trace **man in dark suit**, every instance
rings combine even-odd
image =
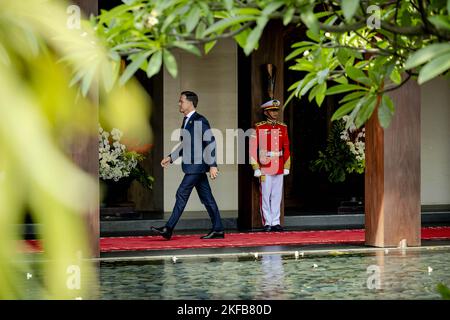
[[[193,188],[195,187],[201,201],[206,208],[212,222],[212,230],[201,239],[207,239],[224,238],[224,230],[218,208],[215,200],[212,194],[206,173],[209,172],[211,179],[216,179],[218,175],[218,171],[216,161],[216,144],[208,120],[203,116],[196,112],[198,97],[194,92],[188,91],[184,91],[180,94],[179,103],[179,111],[184,114],[184,117],[181,129],[181,142],[175,150],[161,161],[161,165],[165,168],[179,157],[182,156],[182,169],[185,175],[176,193],[176,202],[171,215],[165,226],[157,228],[152,226],[151,229],[159,234],[169,241],[171,237],[174,229],[186,205]]]

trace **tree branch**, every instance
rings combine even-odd
[[[393,54],[389,52],[385,53],[382,53],[382,51],[378,49],[366,48],[361,48],[344,45],[330,45],[324,44],[320,46],[326,48],[343,48],[350,49],[356,51],[358,51],[364,53],[372,53],[388,56]]]
[[[395,51],[391,51],[380,47],[375,43],[374,43],[365,37],[359,32],[358,31],[354,31],[356,34],[368,43],[369,43],[374,46],[381,51],[387,53],[385,54],[396,56],[401,58],[406,59],[406,58],[398,53],[397,53],[396,49]]]
[[[412,75],[410,72],[406,71],[408,75],[399,85],[393,86],[386,89],[380,92],[377,93],[382,94],[387,92],[392,91],[393,91],[400,88],[402,86],[407,82],[409,81]]]
[[[193,37],[184,37],[183,35],[175,34],[170,34],[170,36],[172,36],[184,38],[186,43],[193,44],[202,44],[221,39],[223,39],[236,36],[237,35],[247,29],[252,27],[255,23],[255,21],[250,21],[246,23],[242,26],[242,27],[234,31],[209,38],[205,39],[197,39]]]
[[[360,29],[366,26],[366,18],[359,16],[355,16],[356,22],[349,24],[345,24],[337,26],[332,25],[332,26],[324,24],[319,22],[319,28],[324,31],[332,32],[337,33],[341,33],[353,31]],[[426,34],[426,30],[425,30],[423,25],[411,27],[401,27],[390,23],[386,21],[381,20],[380,23],[382,29],[395,33],[406,35],[417,35],[417,36]],[[277,19],[282,19],[284,14],[277,12],[270,15],[270,18]],[[298,16],[294,16],[291,21],[295,23],[302,22],[301,18]]]

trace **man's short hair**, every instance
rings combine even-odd
[[[194,107],[196,108],[198,103],[198,98],[197,94],[191,91],[184,91],[180,94],[185,96],[187,100],[192,102]]]

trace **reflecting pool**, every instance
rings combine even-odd
[[[439,282],[450,286],[450,248],[437,248],[406,250],[377,250],[368,252],[340,251],[314,252],[264,253],[265,254],[217,257],[179,257],[175,260],[170,257],[158,260],[138,261],[100,261],[100,288],[101,299],[442,299],[436,288]]]

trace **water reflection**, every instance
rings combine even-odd
[[[255,298],[258,299],[287,299],[287,289],[285,281],[285,278],[282,255],[278,254],[270,254],[268,255],[262,255],[260,267],[262,272],[261,281],[259,287],[258,293]]]
[[[247,299],[441,299],[435,287],[439,282],[450,285],[450,249],[444,250],[423,250],[419,252],[408,252],[404,255],[401,251],[387,253],[383,250],[368,254],[347,253],[306,255],[295,260],[292,255],[287,257],[279,254],[262,254],[256,259],[252,257],[204,258],[179,258],[174,264],[170,258],[151,262],[115,262],[101,263],[101,299],[230,299],[234,300]],[[428,273],[429,265],[433,271]]]

